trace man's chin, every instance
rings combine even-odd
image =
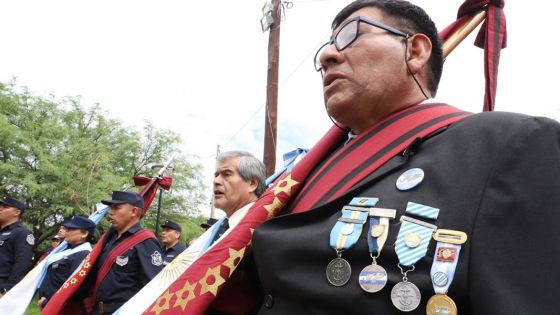
[[[337,117],[339,117],[351,110],[351,106],[341,98],[336,96],[334,96],[327,99],[325,99],[325,102],[326,110],[329,116],[333,117],[334,119],[338,121]]]
[[[224,207],[226,203],[225,204],[225,200],[220,200],[224,198],[219,198],[217,201],[215,198],[214,203],[214,207],[219,209],[223,209],[223,207]]]

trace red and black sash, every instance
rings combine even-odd
[[[72,304],[68,304],[68,302],[80,287],[91,270],[93,266],[101,254],[107,233],[105,233],[94,248],[85,258],[79,270],[72,275],[60,288],[43,309],[40,313],[45,315],[56,314],[72,314],[77,307]],[[154,234],[147,230],[141,230],[126,239],[110,251],[105,261],[99,271],[96,280],[94,293],[96,292],[99,285],[106,275],[115,261],[117,256],[121,255],[127,250],[139,243],[149,238],[155,238]],[[89,310],[90,304],[85,306]],[[93,300],[91,297],[89,300]]]
[[[149,230],[144,229],[135,233],[131,236],[127,238],[110,250],[105,260],[101,266],[98,272],[95,283],[93,292],[96,293],[101,283],[105,278],[108,273],[115,262],[117,258],[136,245],[148,239],[152,238],[156,239],[155,235]]]
[[[417,138],[422,138],[439,129],[466,117],[470,114],[444,104],[424,104],[409,107],[388,117],[363,133],[333,154],[346,136],[345,132],[336,127],[331,128],[327,133],[290,172],[285,174],[266,191],[255,203],[244,218],[221,240],[199,258],[164,292],[158,298],[144,313],[160,315],[177,314],[203,314],[213,302],[250,248],[253,231],[258,225],[277,214],[288,202],[292,202],[292,209],[298,213],[333,200],[338,197],[372,173],[390,159],[401,152]],[[237,315],[238,305],[234,305],[229,312]]]
[[[416,138],[421,138],[439,129],[465,117],[468,113],[460,111],[453,107],[442,104],[427,104],[418,106],[412,106],[391,116],[362,133],[334,154],[310,177],[293,202],[292,207],[292,212],[299,212],[311,209],[334,199],[355,185],[403,150]]]

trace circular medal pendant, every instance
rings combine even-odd
[[[374,293],[379,291],[384,288],[387,282],[387,273],[384,268],[378,265],[369,265],[364,268],[360,273],[359,278],[359,284],[363,290],[370,293]]]
[[[426,311],[427,315],[436,315],[440,314],[457,315],[458,311],[455,302],[448,296],[444,294],[436,294],[429,299],[427,303]]]
[[[327,267],[326,272],[327,280],[334,286],[343,286],[349,281],[351,273],[351,267],[349,263],[343,258],[337,257],[330,262]]]
[[[392,289],[391,292],[391,299],[394,306],[401,311],[406,312],[412,311],[417,308],[420,303],[421,299],[421,294],[417,286],[410,282],[403,282],[405,281],[397,283]]]

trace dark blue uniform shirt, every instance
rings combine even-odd
[[[96,294],[96,301],[101,301],[105,303],[124,303],[134,295],[156,275],[163,268],[163,262],[161,250],[157,240],[150,238],[136,245],[117,258],[104,279],[101,283]],[[138,223],[125,232],[117,240],[117,231],[113,228],[109,229],[106,242],[99,257],[96,262],[97,272],[112,249],[125,239],[131,236],[142,229],[139,223]]]
[[[186,249],[186,246],[182,244],[178,241],[175,245],[170,248],[166,250],[163,250],[164,252],[163,264],[166,265],[172,261],[178,255]]]
[[[39,297],[45,297],[49,300],[54,294],[78,267],[82,261],[88,254],[90,250],[82,250],[67,256],[65,256],[48,266],[47,272],[39,290]],[[75,247],[82,244],[71,245],[69,244],[66,250],[70,250]],[[44,305],[46,305],[45,301]]]
[[[32,264],[32,253],[34,242],[34,238],[30,231],[20,222],[17,222],[4,227],[0,230],[0,292],[3,293],[10,289],[22,279]]]

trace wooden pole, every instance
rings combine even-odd
[[[210,214],[210,218],[215,218],[215,211],[214,200],[215,196],[214,193],[213,182],[211,186],[212,188],[212,194],[211,205]],[[215,169],[217,169],[218,165],[217,160],[220,154],[220,146],[218,143],[217,147],[215,165]],[[212,178],[214,178],[213,176]]]
[[[469,21],[454,33],[442,44],[443,56],[444,59],[456,48],[458,44],[464,40],[486,17],[486,11],[481,11],[473,16],[470,21]]]
[[[281,10],[280,5],[280,0],[272,0],[272,9],[273,23],[270,28],[268,50],[267,92],[267,98],[265,114],[265,126],[263,160],[266,168],[266,178],[274,174],[276,161],[277,124],[277,111],[278,89],[279,61],[280,17]]]

